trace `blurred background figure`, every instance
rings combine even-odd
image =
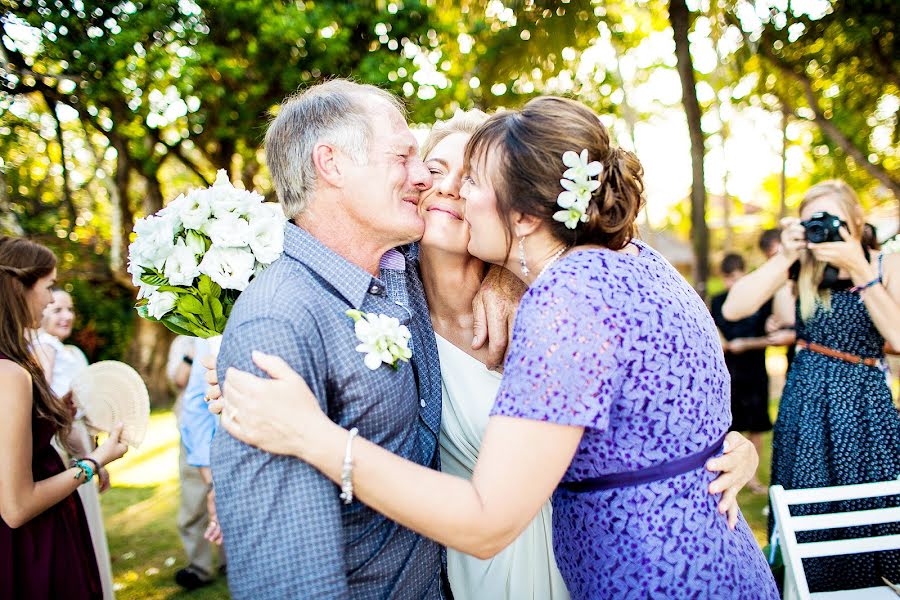
[[[210,477],[205,477],[201,467],[208,469],[208,449],[210,441],[206,442],[206,450],[200,458],[202,464],[198,466],[197,446],[203,444],[196,441],[197,421],[196,398],[190,400],[186,392],[190,380],[195,358],[199,360],[198,346],[203,347],[205,342],[192,337],[178,336],[172,342],[168,355],[167,374],[176,392],[175,413],[181,438],[179,459],[180,500],[177,518],[177,527],[189,563],[175,573],[175,580],[178,585],[189,591],[211,584],[214,573],[214,562],[212,545],[204,536],[210,521],[210,513],[208,507],[208,495],[210,491]],[[199,416],[203,423],[215,419],[206,411],[202,390],[199,399],[203,414]],[[197,386],[191,386],[192,394]]]
[[[61,398],[70,391],[73,378],[88,365],[88,360],[82,351],[76,346],[64,343],[72,333],[76,316],[72,297],[64,290],[54,289],[52,294],[53,300],[44,311],[41,324],[33,343],[34,352],[43,368],[47,379],[54,393]],[[100,502],[99,493],[109,488],[109,476],[105,468],[101,468],[97,485],[89,483],[78,488],[90,531],[99,571],[105,600],[114,598],[113,584],[110,558]],[[81,411],[77,410],[73,424],[70,442],[79,456],[88,455],[97,445],[89,433]],[[61,445],[53,443],[66,463],[71,458]]]
[[[781,228],[773,228],[764,231],[760,236],[758,243],[759,248],[762,252],[767,260],[776,254],[781,248]]]
[[[765,324],[765,331],[768,336],[768,346],[785,346],[787,366],[785,373],[789,370],[795,355],[795,349],[794,344],[796,339],[793,316],[793,304],[795,300],[791,286],[787,284],[773,296],[773,307]],[[781,237],[782,231],[779,227],[763,231],[757,244],[767,260],[776,255],[781,249]]]
[[[878,251],[881,250],[881,245],[879,241],[876,227],[869,223],[865,223],[863,227],[862,236],[862,242],[863,246],[870,250]]]
[[[766,323],[772,312],[772,301],[767,302],[751,316],[735,321],[727,321],[722,314],[722,307],[734,283],[744,275],[746,270],[744,259],[739,254],[729,253],[723,259],[719,269],[727,290],[711,299],[711,310],[714,320],[722,335],[726,364],[731,377],[731,387],[732,431],[746,432],[760,455],[763,433],[772,429],[768,408],[769,394],[769,379],[766,367],[765,350],[769,343],[765,329]],[[766,493],[766,488],[755,476],[748,484],[748,488],[755,493]]]

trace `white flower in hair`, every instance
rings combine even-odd
[[[573,151],[568,151],[564,153],[562,159],[565,166],[570,167],[563,174],[564,178],[572,180],[586,180],[600,175],[602,171],[602,164],[598,161],[588,162],[588,149],[583,149],[580,155]]]
[[[588,162],[588,152],[585,148],[580,155],[573,151],[568,151],[563,154],[562,158],[564,165],[569,168],[563,173],[563,179],[559,180],[564,190],[558,195],[557,204],[563,209],[554,213],[553,219],[564,224],[568,229],[575,229],[580,222],[586,222],[588,218],[587,212],[592,194],[600,187],[599,177],[603,169],[602,164],[598,161]]]

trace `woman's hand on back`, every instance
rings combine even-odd
[[[709,486],[709,494],[722,494],[717,508],[720,513],[727,516],[729,528],[733,530],[736,525],[739,513],[739,508],[737,502],[737,494],[755,475],[759,462],[759,457],[755,447],[746,437],[736,432],[729,432],[726,437],[724,450],[722,455],[707,461],[707,470],[721,473]]]
[[[253,351],[253,362],[271,378],[263,378],[232,368],[228,370],[224,387],[224,406],[221,423],[229,433],[237,439],[271,453],[297,456],[302,459],[309,442],[308,437],[318,426],[332,423],[323,412],[317,399],[301,376],[297,373],[280,357]]]

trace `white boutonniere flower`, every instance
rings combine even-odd
[[[364,361],[367,368],[374,370],[378,369],[382,363],[391,367],[395,370],[399,368],[399,361],[408,362],[412,355],[412,351],[408,346],[411,334],[408,328],[400,323],[398,319],[383,314],[365,313],[358,310],[347,310],[346,315],[353,319],[355,326],[355,334],[360,343],[356,348],[357,351],[366,354]]]
[[[600,186],[599,176],[602,172],[602,164],[598,161],[588,162],[588,152],[585,148],[580,155],[573,151],[566,151],[562,157],[563,164],[567,167],[560,182],[564,190],[558,195],[557,202],[558,206],[563,209],[554,213],[553,220],[564,223],[568,229],[575,229],[580,222],[586,222],[588,218],[587,211],[592,195]]]

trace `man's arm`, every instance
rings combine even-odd
[[[482,286],[473,301],[473,309],[475,320],[472,348],[476,350],[488,344],[488,368],[495,369],[503,365],[518,305],[528,286],[505,268],[492,265],[483,281]]]
[[[229,561],[229,586],[235,599],[296,598],[345,598],[349,595],[346,578],[340,502],[336,486],[312,467],[298,459],[270,454],[243,444],[220,428],[215,435],[211,459],[218,516]],[[301,316],[297,325],[273,319],[254,319],[227,330],[217,365],[221,382],[229,366],[261,374],[251,359],[251,351],[258,350],[281,356],[306,378],[324,409],[325,401],[324,351],[309,317]]]

